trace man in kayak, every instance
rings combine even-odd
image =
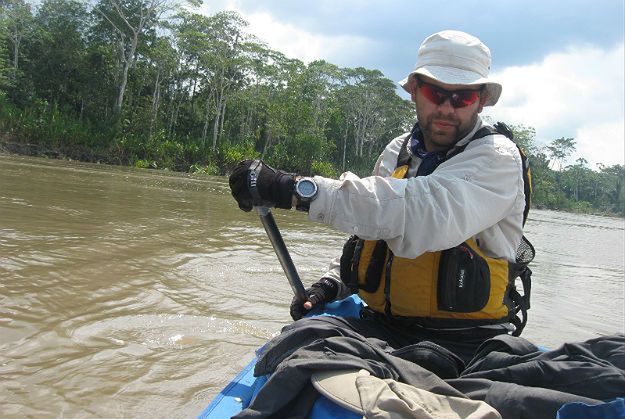
[[[529,306],[529,269],[519,255],[532,247],[523,237],[523,225],[529,206],[529,180],[522,153],[509,138],[511,134],[505,125],[487,126],[479,116],[485,106],[496,105],[503,87],[489,77],[491,62],[490,50],[477,38],[466,33],[448,30],[431,35],[420,45],[414,70],[400,83],[415,103],[417,122],[411,131],[391,141],[377,160],[372,177],[360,178],[347,171],[337,180],[317,176],[310,178],[275,170],[259,161],[244,161],[237,166],[229,179],[232,193],[242,210],[249,211],[256,205],[307,211],[311,221],[321,222],[353,235],[346,243],[341,256],[332,262],[329,271],[308,290],[308,301],[293,300],[290,313],[296,321],[313,307],[357,293],[368,304],[360,318],[348,319],[345,326],[365,336],[383,339],[396,348],[427,340],[440,344],[467,360],[484,340],[503,333],[520,334],[526,320],[526,310]],[[516,291],[515,278],[523,277],[524,295]]]

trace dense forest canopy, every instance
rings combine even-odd
[[[247,31],[247,23],[236,12],[224,11],[208,17],[196,12],[199,0],[98,0],[91,3],[77,0],[45,0],[36,4],[23,0],[0,0],[0,143],[5,151],[209,174],[226,174],[241,158],[261,158],[282,169],[301,173],[335,176],[345,170],[368,176],[379,153],[390,139],[410,129],[415,119],[413,105],[396,94],[396,85],[376,69],[342,68],[324,61],[303,62],[271,49]],[[534,204],[551,208],[625,215],[624,203],[625,173],[623,165],[601,166],[593,171],[582,157],[573,165],[564,164],[576,146],[574,138],[553,139],[547,146],[538,146],[532,127],[513,126],[516,138],[531,160],[534,183]]]

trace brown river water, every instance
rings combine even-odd
[[[199,177],[156,171],[14,156],[0,155],[0,417],[29,417],[194,418],[251,358],[255,350],[291,320],[287,312],[292,293],[256,214],[240,212],[230,196],[226,177]],[[526,234],[536,247],[530,317],[523,336],[546,347],[624,331],[624,221],[620,219],[533,210],[526,226]],[[339,253],[346,235],[307,221],[305,214],[278,210],[273,212],[305,285],[317,281],[330,259]]]

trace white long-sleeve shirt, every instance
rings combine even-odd
[[[458,245],[473,236],[485,255],[514,261],[522,236],[522,223],[525,204],[521,157],[514,143],[503,135],[491,135],[469,142],[464,151],[445,161],[430,175],[400,179],[392,178],[400,149],[408,132],[391,141],[377,160],[372,177],[360,178],[348,171],[337,180],[315,176],[319,190],[317,198],[310,205],[309,216],[311,220],[327,224],[338,230],[371,240],[385,240],[393,253],[398,257],[414,258],[426,252],[445,250]],[[346,296],[347,288],[341,285],[338,258],[331,263],[329,271],[323,276],[336,280],[340,285],[338,299]],[[476,125],[469,134],[458,142],[458,146],[466,144],[483,124],[479,117]],[[415,173],[422,160],[413,155],[409,174]]]

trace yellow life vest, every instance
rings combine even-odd
[[[341,279],[366,302],[370,309],[393,318],[407,319],[425,327],[465,327],[512,322],[516,327],[515,335],[520,333],[525,324],[529,305],[529,260],[519,260],[513,264],[504,259],[487,257],[472,238],[453,248],[434,252],[427,252],[413,259],[394,256],[383,240],[376,241],[364,240],[354,236],[345,245],[341,263]],[[406,164],[397,168],[391,176],[404,179],[410,167]],[[523,277],[524,296],[519,294],[515,286],[517,276]],[[523,243],[533,258],[533,246],[524,238]],[[523,310],[523,321],[516,317],[517,312]]]

